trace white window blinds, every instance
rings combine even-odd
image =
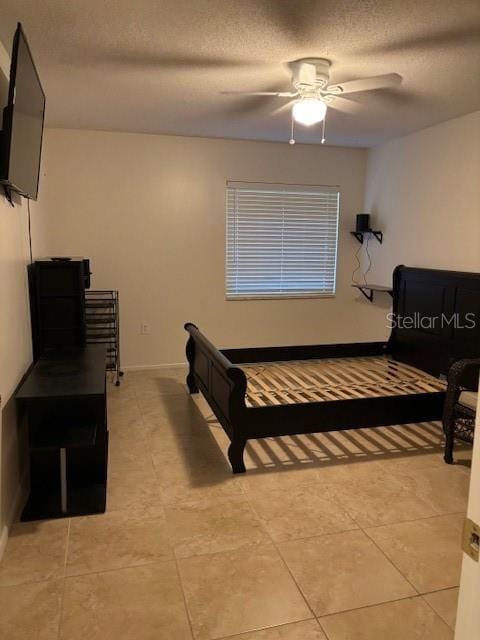
[[[339,189],[334,187],[254,184],[249,183],[227,182],[227,225],[226,294],[228,299],[245,298],[262,298],[332,296],[335,290],[339,205]]]

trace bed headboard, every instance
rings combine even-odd
[[[480,274],[463,272],[407,267],[402,265],[395,268],[393,276],[393,325],[389,342],[389,350],[396,359],[438,376],[442,374],[446,375],[452,362],[461,358],[480,357]]]

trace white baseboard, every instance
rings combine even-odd
[[[123,367],[122,366],[122,370],[126,372],[133,371],[152,370],[159,369],[172,368],[177,367],[175,368],[181,367],[186,368],[189,364],[185,362],[181,362],[179,363],[156,364],[154,365],[131,365]]]
[[[28,474],[26,470],[23,475],[12,503],[7,518],[7,522],[4,526],[0,534],[0,560],[1,560],[7,544],[9,532],[12,526],[18,519],[28,497]]]

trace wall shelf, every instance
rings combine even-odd
[[[351,286],[357,289],[371,302],[373,302],[374,292],[379,292],[388,293],[393,298],[393,291],[392,287],[385,286],[381,285],[367,284],[352,284]]]
[[[357,239],[360,244],[363,244],[364,240],[364,236],[368,234],[372,234],[377,240],[381,245],[383,242],[383,232],[379,230],[370,230],[364,231],[351,231],[350,233]]]

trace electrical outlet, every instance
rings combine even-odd
[[[148,323],[144,322],[141,324],[140,331],[141,335],[150,335],[151,331],[150,324]]]
[[[474,560],[478,562],[479,561],[480,547],[480,526],[467,517],[465,520],[463,533],[462,550]]]

